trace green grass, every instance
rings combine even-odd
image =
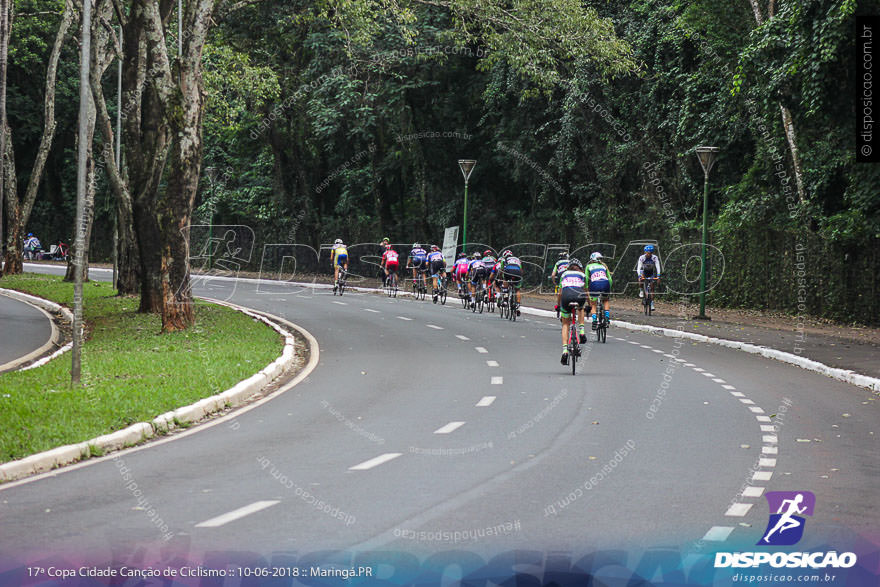
[[[281,336],[264,324],[231,309],[196,301],[196,324],[186,331],[160,335],[161,321],[158,315],[137,314],[138,298],[118,298],[109,284],[91,282],[84,285],[84,316],[87,326],[87,340],[82,351],[82,385],[74,388],[70,383],[71,356],[68,352],[36,370],[0,374],[0,463],[59,446],[79,442],[126,427],[133,423],[151,420],[161,414],[220,392],[255,373],[277,358],[282,348]],[[72,307],[73,284],[62,282],[60,277],[25,274],[0,278],[0,287],[23,291]]]

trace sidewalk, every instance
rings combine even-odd
[[[851,370],[872,377],[880,377],[880,328],[848,327],[808,318],[800,325],[798,317],[747,310],[707,308],[706,313],[712,321],[700,321],[689,319],[699,311],[698,304],[678,304],[659,301],[655,303],[655,312],[650,316],[645,316],[641,308],[640,300],[631,298],[614,298],[611,306],[612,328],[615,318],[624,321],[686,331],[731,340],[745,342],[795,354],[838,368]],[[523,296],[523,304],[552,311],[555,304],[553,295],[528,294]]]

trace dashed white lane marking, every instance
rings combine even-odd
[[[725,516],[734,517],[742,517],[746,515],[751,508],[753,504],[737,503],[733,503],[729,508],[725,514]]]
[[[501,376],[495,376],[491,377],[491,384],[494,385],[499,385],[503,384],[503,377]]]
[[[666,353],[662,355],[668,358],[675,359],[675,356],[671,354]]]
[[[487,407],[491,405],[495,400],[497,396],[484,396],[476,405],[475,407]]]
[[[754,405],[754,401],[747,398],[741,398],[738,400],[744,404],[750,405]]]
[[[251,514],[262,510],[280,503],[280,500],[266,500],[253,503],[197,524],[196,527],[218,527]]]
[[[364,308],[364,311],[375,313],[382,313],[379,311],[374,309],[368,308]]]
[[[760,427],[762,432],[775,432],[776,430],[776,426],[774,425],[761,425]]]
[[[483,347],[475,347],[475,350],[479,353],[484,354],[488,353],[488,350]]]
[[[707,372],[702,372],[701,374],[709,378],[715,378],[715,375],[711,373]]]
[[[764,414],[764,410],[762,408],[755,406],[753,406],[748,409],[754,413]]]
[[[684,363],[684,366],[689,367],[695,367],[695,364],[691,363]]]
[[[764,491],[764,487],[754,486],[748,486],[743,490],[742,495],[744,497],[760,497]]]
[[[764,435],[762,438],[763,442],[772,443],[778,443],[778,437],[775,435]]]
[[[444,330],[444,328],[443,327],[431,324],[426,324],[427,327],[438,330]]]
[[[773,458],[759,458],[759,463],[757,464],[761,467],[775,467],[776,465],[777,459]]]
[[[651,349],[653,353],[654,352],[659,354],[663,354],[663,351],[661,350],[655,349]]]
[[[677,358],[673,359],[677,362],[681,363],[685,363],[686,361],[683,359]]]
[[[769,471],[759,471],[754,473],[752,477],[752,481],[769,481],[771,478],[773,473]]]
[[[726,381],[722,379],[718,378],[714,378],[713,381],[713,382],[721,384],[726,383]]]
[[[497,361],[493,360],[487,360],[486,362],[488,367],[499,367],[499,363]]]
[[[741,392],[734,391],[730,392],[732,396],[743,398],[741,397],[745,397],[745,394]]]
[[[630,344],[635,345],[639,345],[639,343],[634,341],[626,341]]]
[[[459,334],[456,334],[455,337],[461,340],[466,341],[471,340],[467,337]]]
[[[397,318],[403,320],[407,321],[411,321],[414,319],[407,317],[401,316],[397,316]]]
[[[693,367],[693,370],[697,372],[701,372],[701,373],[705,371],[704,369],[697,367]]]
[[[771,418],[770,418],[766,416],[759,416],[761,415],[755,417],[760,422],[771,422]]]
[[[729,390],[734,390],[736,389],[735,386],[729,385],[722,385],[723,388]]]
[[[449,423],[434,431],[434,434],[448,434],[454,431],[464,425],[466,423],[463,421],[454,421]]]
[[[778,454],[778,447],[772,446],[763,446],[762,449],[762,454]]]
[[[651,347],[647,345],[642,344],[638,345],[642,348],[647,349],[651,349]]]
[[[340,305],[348,305],[347,303],[338,301],[334,301],[333,303]]]
[[[356,465],[349,468],[349,470],[366,470],[370,469],[394,459],[402,455],[402,453],[386,453],[384,454]]]
[[[707,532],[703,538],[704,541],[722,542],[727,539],[734,529],[734,527],[724,526],[714,526]]]

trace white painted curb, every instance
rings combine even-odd
[[[707,336],[678,330],[631,323],[615,320],[614,326],[630,330],[662,335],[667,337],[680,338],[717,345],[758,355],[790,364],[857,386],[880,392],[880,379],[860,374],[850,370],[835,368],[813,360],[794,354],[754,344]],[[538,316],[556,318],[555,311],[551,311],[522,306],[522,312]]]
[[[118,431],[76,444],[63,446],[0,465],[0,483],[8,482],[63,466],[94,455],[118,450],[135,445],[158,434],[167,432],[178,426],[196,422],[208,415],[226,408],[239,406],[277,377],[295,360],[295,339],[291,333],[268,318],[242,307],[226,302],[207,300],[235,309],[267,324],[284,337],[285,342],[282,354],[275,360],[259,372],[221,393],[161,415],[149,422],[140,422]]]
[[[19,291],[0,288],[0,294],[15,300],[35,306],[48,314],[60,314],[62,319],[71,325],[73,321],[73,314],[69,309],[52,301]],[[52,337],[48,344],[37,351],[16,361],[20,364],[27,362],[33,358],[47,352],[51,346],[56,346],[61,337],[50,315],[49,317],[52,324]],[[33,369],[43,365],[71,349],[72,342],[59,348],[51,354],[40,359],[21,369],[21,371]]]

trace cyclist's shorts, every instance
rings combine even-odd
[[[609,280],[597,280],[589,282],[589,290],[590,294],[601,293],[610,293],[611,289]],[[594,298],[597,296],[593,296]]]
[[[587,297],[587,293],[583,290],[579,288],[563,288],[562,293],[560,306],[561,318],[568,318],[572,315],[568,310],[568,305],[573,302],[576,302],[580,309],[584,307]]]
[[[476,285],[486,278],[486,269],[483,267],[474,270],[473,275],[471,280],[471,284]]]
[[[438,277],[440,273],[444,272],[445,266],[445,262],[441,260],[437,261],[430,262],[430,267],[431,277],[434,278]]]
[[[413,257],[412,260],[412,264],[413,268],[419,269],[420,268],[426,263],[427,259],[425,258]]]
[[[389,273],[395,273],[397,272],[399,267],[399,263],[395,261],[396,262],[390,262],[390,261],[386,263],[386,269],[387,269]]]
[[[513,286],[517,289],[521,288],[522,282],[522,269],[519,267],[508,267],[504,269],[504,279]]]
[[[468,273],[468,269],[466,265],[459,265],[455,270],[454,276],[457,280],[464,281],[466,278]]]
[[[342,254],[341,254],[337,256],[336,263],[337,265],[341,266],[348,263],[348,255]]]

